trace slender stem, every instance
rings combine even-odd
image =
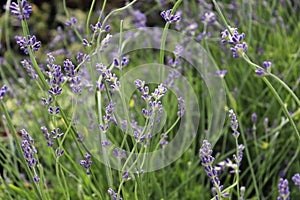
[[[90,31],[89,28],[90,30],[89,23],[90,25],[90,20],[92,13],[96,0],[93,0],[90,7],[88,15],[86,22],[86,28],[87,38],[90,39]]]
[[[239,184],[239,167],[240,163],[239,158],[240,157],[238,147],[239,149],[238,139],[236,138],[235,140],[236,144],[236,148],[237,164],[236,174],[237,190],[237,195],[238,199],[240,199]]]

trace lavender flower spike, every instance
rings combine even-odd
[[[292,178],[292,180],[297,187],[298,185],[299,191],[300,189],[300,174],[298,173],[299,174],[295,174]]]
[[[213,152],[211,148],[211,144],[206,140],[204,140],[200,149],[200,151],[199,156],[201,160],[201,164],[203,165],[204,169],[211,181],[216,191],[217,190],[221,193],[222,188],[223,190],[223,185],[221,185],[218,175],[218,173],[212,165],[214,158],[212,155]],[[218,199],[222,199],[222,197],[227,197],[228,195],[228,193],[227,192],[219,195],[223,196],[221,197],[218,196],[218,192],[216,192],[216,194],[215,198]]]
[[[10,10],[12,14],[17,16],[20,21],[26,19],[28,19],[29,18],[31,13],[32,13],[32,7],[28,4],[27,4],[26,0],[21,0],[20,3],[20,4],[15,3],[17,2],[12,2],[9,8],[10,8]]]
[[[181,97],[179,97],[178,100],[178,110],[177,115],[181,117],[184,115],[185,110],[185,106],[184,99]]]
[[[290,195],[288,184],[288,180],[286,179],[280,178],[280,180],[278,186],[278,191],[279,195],[277,199],[278,200],[290,200],[289,194]]]
[[[41,45],[41,42],[36,40],[36,36],[33,35],[33,36],[28,35],[26,39],[26,37],[19,36],[15,36],[15,39],[17,43],[20,47],[20,49],[24,51],[25,54],[28,54],[29,52],[29,48],[32,48],[34,52],[35,51],[38,51]]]
[[[87,168],[86,174],[89,175],[91,174],[90,169],[92,162],[90,159],[91,159],[91,155],[87,153],[86,153],[84,157],[84,160],[80,160],[80,165],[84,167],[86,170]]]

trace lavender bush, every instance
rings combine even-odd
[[[0,18],[0,109],[1,113],[0,130],[0,199],[112,199],[116,200],[139,199],[276,199],[284,200],[300,198],[300,144],[300,101],[299,20],[300,2],[296,0],[268,1],[165,0],[155,1],[106,1],[62,1],[8,0],[3,3]]]

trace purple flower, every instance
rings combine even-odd
[[[156,88],[152,94],[152,96],[154,100],[158,100],[162,98],[165,94],[167,92],[167,88],[166,88],[161,84],[157,87],[159,88]]]
[[[90,28],[95,32],[99,31],[98,32],[101,30],[102,26],[103,25],[99,22],[97,22],[94,27],[91,23]]]
[[[242,56],[243,56],[243,55],[247,50],[248,47],[246,43],[244,42],[241,44],[236,44],[235,47],[231,48],[232,53],[233,51],[233,56],[234,58],[238,58]]]
[[[112,198],[114,200],[123,200],[123,198],[118,196],[119,195],[115,192],[113,192],[115,191],[111,188],[108,189],[108,193]]]
[[[267,69],[270,67],[271,67],[272,63],[271,61],[264,61],[263,64],[264,68]]]
[[[178,100],[178,110],[177,115],[181,117],[184,115],[185,109],[184,99],[181,97],[179,97]]]
[[[120,86],[120,82],[119,82],[117,77],[116,74],[111,73],[109,69],[101,63],[96,65],[96,69],[101,72],[103,78],[109,85],[112,90],[119,90]]]
[[[230,125],[233,131],[237,130],[238,128],[238,121],[236,115],[232,109],[229,110]]]
[[[238,28],[235,28],[229,27],[229,31],[228,29],[226,29],[221,33],[222,43],[226,43],[231,44],[231,45],[236,44],[240,42],[244,39],[245,35],[244,33],[240,34],[239,33],[237,29]]]
[[[120,62],[118,58],[114,58],[113,62],[116,67],[122,66],[120,67],[122,67],[126,66],[129,62],[129,58],[124,56],[123,55],[121,62]]]
[[[77,23],[77,21],[76,17],[72,16],[74,17],[71,17],[70,22],[68,19],[65,23],[66,26],[71,26]]]
[[[51,132],[52,133],[49,133],[47,128],[44,126],[40,128],[42,129],[41,130],[47,142],[47,146],[52,147],[53,147],[54,143],[52,141],[64,136],[64,133],[60,133],[60,129],[58,128],[53,129]]]
[[[41,130],[47,142],[47,146],[52,147],[54,143],[50,140],[52,140],[50,133],[49,133],[47,128],[44,126],[40,128],[42,129]]]
[[[24,129],[21,130],[22,138],[22,142],[21,146],[24,154],[24,156],[27,162],[30,167],[34,167],[37,162],[38,161],[34,158],[34,154],[38,153],[34,145],[34,141],[33,138],[31,138],[28,132]]]
[[[87,170],[86,173],[88,176],[90,173],[90,168],[92,163],[90,154],[86,153],[84,157],[84,160],[80,160],[80,165],[82,166]]]
[[[108,123],[112,122],[116,122],[115,118],[113,116],[115,103],[111,102],[106,106],[105,114],[106,113],[103,117],[104,123],[105,124],[100,124],[99,127],[101,131],[106,132],[108,129],[110,124]]]
[[[0,90],[0,100],[4,98],[3,97],[6,95],[7,92],[7,88],[8,89],[6,85],[3,85]]]
[[[57,157],[59,157],[63,155],[64,153],[64,149],[60,150],[58,147],[55,151]]]
[[[181,56],[182,56],[182,54],[184,50],[183,46],[179,45],[176,45],[175,50],[174,49],[173,53],[175,56],[177,58]]]
[[[202,147],[201,145],[199,156],[201,160],[201,163],[204,168],[205,171],[210,179],[212,183],[214,188],[219,190],[221,192],[223,185],[221,185],[221,183],[219,179],[217,170],[212,166],[214,159],[214,158],[212,155],[213,152],[211,148],[211,144],[206,140],[203,140]],[[222,196],[225,197],[229,194],[227,193],[223,193]],[[218,195],[215,194],[213,195],[216,195],[216,199],[219,199]]]
[[[168,9],[170,10],[162,11],[160,15],[163,17],[166,22],[173,23],[178,22],[181,18],[181,13],[179,12],[175,12],[177,13],[173,15],[171,14],[172,10],[173,9]]]
[[[204,25],[206,25],[213,24],[216,20],[216,16],[213,12],[209,11],[205,12],[201,17],[201,20]]]
[[[162,140],[160,142],[160,146],[164,147],[165,146],[169,144],[168,140],[167,142],[168,137],[169,136],[163,133],[161,134]]]
[[[263,66],[267,72],[271,72],[271,68],[272,62],[270,61],[264,61],[263,64]]]
[[[135,10],[132,15],[133,15],[134,19],[133,21],[134,21],[136,28],[139,28],[146,27],[146,23],[147,19],[146,15],[141,12],[142,11],[136,10]]]
[[[266,71],[260,68],[256,70],[255,69],[255,74],[259,76],[265,76],[266,75]]]
[[[21,60],[21,65],[26,69],[27,73],[32,80],[38,78],[38,75],[36,73],[34,68],[33,68],[28,60],[23,60],[22,62]]]
[[[26,39],[26,37],[19,36],[15,36],[16,43],[19,45],[21,50],[23,50],[25,54],[28,54],[29,52],[29,48],[33,49],[33,51],[38,51],[39,47],[40,49],[41,43],[40,41],[36,41],[36,36],[33,35],[33,36],[28,35]]]
[[[105,147],[109,147],[111,143],[110,142],[109,140],[105,140],[101,142],[102,146]]]
[[[297,174],[295,174],[292,178],[292,180],[297,187],[298,185],[299,191],[300,189],[300,177],[299,173]]]
[[[239,166],[242,160],[243,156],[243,151],[245,148],[245,146],[241,144],[239,144],[238,149],[238,155],[235,155],[234,153],[233,157],[236,162],[238,165]]]
[[[130,178],[127,170],[125,170],[122,175],[122,178],[126,180],[130,180]]]
[[[280,178],[280,180],[278,186],[278,192],[279,196],[278,196],[277,200],[290,200],[289,194],[290,195],[288,184],[288,180],[286,179]]]
[[[61,94],[62,90],[62,88],[58,86],[54,86],[53,88],[52,86],[48,92],[50,93],[48,94],[57,95]]]
[[[92,42],[88,42],[88,40],[87,39],[83,39],[83,45],[84,47],[92,45]]]
[[[227,70],[219,70],[221,71],[217,71],[215,74],[215,78],[216,77],[225,78],[223,77],[227,74]]]
[[[12,14],[17,16],[20,21],[26,19],[28,19],[29,18],[31,13],[32,13],[32,7],[28,4],[27,4],[26,0],[21,0],[20,3],[21,4],[18,4],[14,2],[12,2],[9,8],[10,8]]]
[[[38,183],[39,181],[40,183],[40,179],[36,173],[34,176],[34,181]]]
[[[211,148],[211,144],[206,140],[203,140],[202,147],[200,149],[199,156],[201,160],[201,164],[205,167],[211,165],[213,163],[214,159],[214,157],[212,155],[213,152]]]
[[[255,124],[257,123],[257,114],[255,113],[254,112],[251,116],[252,123]]]
[[[75,68],[72,62],[73,61],[71,61],[68,59],[66,59],[63,64],[64,65],[64,69],[66,73],[66,76],[71,77],[73,77],[75,74]]]

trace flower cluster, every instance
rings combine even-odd
[[[243,151],[245,148],[246,147],[242,144],[239,144],[238,146],[238,150],[237,154],[234,154],[233,157],[238,166],[239,166],[242,160],[243,156]]]
[[[38,153],[34,145],[34,141],[33,139],[25,129],[23,129],[21,130],[22,138],[22,142],[21,146],[24,154],[23,154],[26,160],[28,165],[33,168],[34,168],[37,162],[37,159],[33,156]],[[40,180],[37,174],[35,174],[34,179],[37,183]]]
[[[263,69],[261,68],[257,68],[259,69],[255,70],[255,73],[259,76],[264,76],[268,73],[266,72],[270,72],[271,71],[271,67],[272,63],[271,61],[264,61],[263,64]]]
[[[292,177],[292,181],[293,181],[295,185],[299,187],[299,191],[300,189],[300,174],[296,174]]]
[[[71,17],[71,19],[66,21],[65,24],[67,26],[71,26],[76,24],[77,22],[77,21],[76,17],[72,16],[74,17]]]
[[[290,193],[288,185],[288,180],[286,179],[280,178],[280,180],[278,186],[278,192],[279,196],[278,196],[277,200],[290,200],[290,196],[289,198]]]
[[[100,124],[99,127],[101,131],[106,132],[108,129],[111,121],[112,122],[116,122],[116,121],[113,115],[114,113],[114,109],[115,103],[111,102],[106,106],[105,113],[104,117],[103,115],[104,125],[102,124]]]
[[[120,61],[118,58],[114,58],[114,61],[113,59],[114,66],[121,68],[125,66],[129,63],[129,58],[128,58],[124,56],[123,55],[121,62]]]
[[[229,31],[228,29],[226,29],[221,33],[222,43],[227,43],[231,45],[234,45],[240,42],[244,39],[245,35],[244,33],[240,34],[239,33],[237,28],[235,28],[229,27]]]
[[[66,77],[68,77],[69,86],[75,94],[76,93],[81,93],[81,80],[80,76],[76,73],[75,68],[72,62],[68,59],[66,59],[63,64],[64,65],[64,69],[66,73]]]
[[[91,155],[87,153],[86,153],[84,157],[84,160],[80,160],[80,165],[84,167],[87,171],[86,172],[87,175],[90,175],[91,174],[90,169],[92,163],[91,159]]]
[[[0,90],[0,100],[4,98],[3,97],[6,95],[7,89],[8,89],[6,85],[3,85]]]
[[[168,9],[170,10],[162,11],[160,15],[163,17],[166,22],[173,23],[178,22],[181,18],[181,14],[180,12],[176,12],[176,14],[172,15],[174,14],[170,14],[172,13],[172,9]]]
[[[93,31],[98,33],[102,31],[102,24],[99,22],[98,22],[94,25],[91,24],[90,27]],[[110,31],[110,25],[106,25],[103,30],[107,32]]]
[[[185,106],[184,99],[181,97],[179,97],[178,100],[178,110],[177,115],[181,117],[184,115],[185,110]]]
[[[24,51],[25,54],[27,54],[29,53],[29,49],[32,49],[34,51],[38,51],[41,45],[41,42],[36,40],[36,36],[32,35],[34,36],[28,35],[26,39],[26,37],[19,36],[15,36],[16,43],[19,45],[21,50]]]
[[[213,12],[209,11],[205,12],[201,17],[201,20],[204,25],[206,25],[213,24],[216,20],[216,16]]]
[[[108,189],[108,193],[112,198],[114,200],[123,200],[123,198],[118,196],[119,195],[115,192],[113,192],[115,191],[111,188]]]
[[[234,58],[238,58],[242,56],[247,50],[248,47],[246,43],[244,42],[240,44],[236,44],[235,47],[232,47],[231,50],[233,52],[233,56]]]
[[[232,135],[237,138],[240,134],[238,131],[238,121],[236,116],[233,110],[231,108],[229,111],[230,124],[232,131],[233,129],[233,133]]]
[[[30,62],[28,60],[24,59],[25,60],[21,61],[21,65],[26,69],[27,73],[32,80],[38,78],[38,76],[35,70],[32,66]]]
[[[42,129],[41,130],[47,142],[47,146],[52,147],[53,147],[54,143],[53,142],[53,140],[59,139],[57,138],[64,136],[64,133],[60,133],[60,129],[59,128],[55,128],[52,132],[51,130],[51,133],[49,133],[47,128],[44,126],[40,128]]]
[[[150,105],[150,109],[142,109],[142,113],[146,118],[149,117],[153,116],[154,112],[158,110],[160,112],[162,112],[162,107],[160,99],[164,96],[167,91],[167,87],[166,89],[163,85],[164,84],[160,84],[154,91],[150,96],[149,93],[149,87],[147,86],[145,86],[145,81],[144,81],[137,79],[135,82],[136,87],[139,91],[143,100]]]
[[[214,188],[220,192],[222,191],[223,187],[220,182],[217,171],[215,169],[213,166],[214,157],[212,155],[213,152],[211,148],[211,144],[206,140],[203,140],[203,141],[202,145],[200,149],[199,156],[201,160],[201,163],[204,168],[205,171],[210,179],[212,183]],[[226,197],[230,194],[226,192],[227,193],[222,194],[221,193],[222,197]],[[219,194],[216,194],[216,199],[220,199],[222,198],[217,195]]]
[[[238,131],[238,121],[236,115],[232,109],[230,109],[229,112],[230,124],[231,128],[233,131],[232,135],[234,136],[237,141],[240,134]],[[237,144],[237,153],[233,155],[233,157],[237,166],[237,170],[240,165],[243,157],[243,151],[245,148],[246,147],[242,144]],[[236,172],[238,173],[241,171],[239,170]],[[235,170],[235,167],[234,168]]]
[[[233,28],[229,27],[229,31],[228,29],[225,29],[221,34],[222,39],[222,43],[227,43],[231,45],[236,45],[230,49],[233,53],[233,57],[236,58],[242,57],[245,52],[246,52],[248,47],[246,43],[244,42],[240,42],[244,39],[245,35],[244,33],[240,34],[239,33],[237,29],[238,28]]]
[[[96,65],[96,69],[101,72],[102,76],[102,77],[109,85],[109,87],[113,90],[111,91],[118,90],[120,89],[120,82],[119,82],[117,77],[116,74],[112,73],[111,72],[109,68],[108,70],[106,66],[105,66],[101,63]]]
[[[26,0],[21,0],[18,5],[16,2],[12,2],[9,8],[10,8],[10,10],[12,14],[17,16],[20,21],[26,19],[28,19],[29,18],[31,13],[32,13],[32,8],[29,4],[28,5]]]
[[[114,156],[118,158],[126,158],[127,156],[126,150],[122,149],[122,150],[118,148],[114,148],[113,153]]]
[[[161,138],[162,138],[160,142],[160,146],[164,147],[165,146],[169,144],[168,140],[167,142],[168,137],[169,136],[163,133],[161,134]]]
[[[33,138],[31,138],[28,132],[24,129],[21,130],[22,138],[22,146],[21,144],[24,153],[24,157],[25,157],[27,161],[29,166],[32,167],[36,164],[37,160],[34,158],[34,154],[38,153],[34,145],[34,141]]]

